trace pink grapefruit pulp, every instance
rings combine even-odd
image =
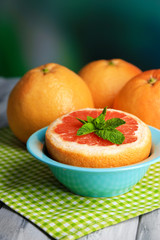
[[[80,144],[86,144],[92,146],[94,145],[103,146],[113,145],[114,144],[97,136],[96,134],[92,133],[86,135],[78,136],[77,137],[77,132],[78,130],[83,124],[77,120],[77,118],[84,119],[82,120],[87,120],[87,116],[90,116],[94,118],[98,117],[102,111],[100,110],[83,110],[75,112],[74,112],[69,115],[65,116],[62,120],[62,124],[61,122],[54,130],[56,133],[60,135],[63,140],[67,141],[76,142]],[[116,112],[109,110],[107,110],[105,121],[106,120],[113,118],[119,118],[123,119],[126,123],[125,124],[118,127],[117,130],[121,131],[124,134],[125,138],[123,144],[134,142],[137,140],[137,136],[135,136],[135,132],[138,128],[138,122],[130,116],[128,116],[124,113]]]

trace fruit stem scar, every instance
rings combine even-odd
[[[157,79],[153,77],[151,77],[148,81],[148,83],[152,85],[156,83],[157,81]]]
[[[113,61],[112,60],[108,62],[108,65],[115,65]]]
[[[44,68],[42,69],[43,73],[48,73],[49,71],[49,69],[48,68]]]

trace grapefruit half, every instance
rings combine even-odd
[[[87,108],[72,112],[61,117],[56,120],[48,127],[45,138],[46,140],[46,145],[48,152],[53,159],[65,164],[82,167],[99,168],[103,168],[118,167],[133,164],[141,161],[148,157],[150,153],[151,147],[151,133],[147,125],[138,118],[131,114],[121,111],[112,109],[108,109],[106,115],[105,120],[113,118],[119,118],[123,119],[126,123],[116,128],[124,134],[125,138],[124,142],[120,145],[114,144],[107,140],[105,140],[99,137],[94,133],[78,136],[77,133],[78,130],[83,124],[76,119],[79,118],[87,121],[87,115],[94,118],[98,117],[102,113],[103,109],[91,109]]]

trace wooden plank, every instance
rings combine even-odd
[[[8,126],[7,125],[8,121],[7,120],[7,116],[6,112],[8,97],[10,92],[17,82],[18,80],[18,78],[12,78],[9,80],[4,79],[6,78],[0,77],[0,127]]]
[[[139,226],[138,228],[136,240],[159,240],[160,238],[160,209],[158,209],[156,210],[151,212],[143,215],[140,217]]]
[[[110,226],[95,232],[81,238],[79,239],[82,240],[115,240],[124,239],[125,235],[125,239],[134,240],[160,240],[160,208],[150,213],[145,214],[139,218],[137,217],[120,223],[112,226]],[[28,221],[27,220],[11,210],[4,205],[0,204],[1,207],[0,212],[0,240],[49,240],[54,239],[47,235],[33,224]]]
[[[35,225],[31,223],[22,217],[5,206],[3,206],[0,210],[0,240],[49,240],[53,239],[42,232],[39,228],[35,227]],[[103,240],[107,239],[108,240],[117,240],[122,239],[125,235],[126,239],[135,240],[136,233],[137,231],[138,221],[138,217],[137,217],[121,223],[108,227],[105,228],[95,232],[81,238],[81,240],[99,240],[99,239]]]
[[[8,208],[5,206],[3,206],[0,210],[0,240],[49,240],[53,239],[45,234],[38,228],[24,218],[22,217],[18,214],[12,211]]]
[[[137,217],[126,221],[119,223],[115,225],[110,226],[92,233],[87,236],[80,238],[80,240],[117,240],[124,240],[122,239],[129,240],[134,240],[136,239],[136,235],[138,226],[139,218]]]

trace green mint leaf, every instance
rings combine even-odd
[[[87,116],[87,119],[88,123],[92,123],[94,119],[93,117],[89,116]]]
[[[78,120],[82,123],[84,124],[88,122],[87,121],[77,118],[76,119]]]
[[[111,142],[115,144],[122,144],[125,138],[123,134],[119,131],[116,129],[105,129],[103,130],[96,130],[95,133],[100,137]]]
[[[94,132],[96,130],[94,124],[92,123],[85,123],[82,127],[78,129],[77,134],[78,136],[88,134]]]
[[[99,129],[103,129],[105,126],[106,120],[105,122],[106,110],[106,106],[103,110],[103,111],[98,117],[93,120],[93,122],[96,128]]]
[[[125,122],[123,119],[117,118],[108,119],[106,122],[105,119],[107,108],[105,107],[100,115],[96,118],[90,117],[92,116],[87,116],[87,120],[88,121],[77,118],[80,122],[84,124],[77,132],[77,135],[83,135],[88,134],[94,132],[100,137],[111,142],[115,144],[122,144],[125,138],[125,136],[119,131],[116,128],[126,123]]]
[[[103,129],[105,126],[105,119],[104,121],[103,117],[101,117],[94,119],[93,122],[96,128],[99,129]],[[101,116],[102,116],[102,115],[101,114]]]
[[[111,118],[113,119],[108,119],[105,124],[105,128],[109,128],[107,127],[112,128],[116,128],[126,123],[125,121],[119,118]]]
[[[105,107],[102,112],[102,113],[104,116],[105,118],[106,115],[107,107]]]

